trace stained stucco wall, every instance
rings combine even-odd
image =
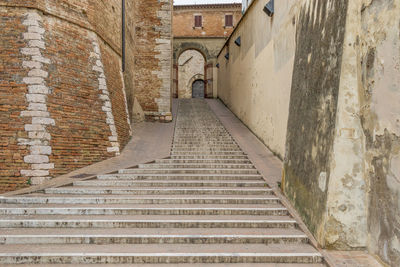
[[[220,64],[218,84],[218,95],[245,124],[276,153],[284,157],[283,189],[321,245],[333,249],[368,249],[391,266],[400,266],[400,137],[400,39],[400,2],[393,0],[329,0],[275,1],[275,16],[271,19],[264,15],[261,8],[267,1],[255,0],[217,59]],[[241,47],[236,46],[233,42],[240,35],[242,43]],[[223,58],[229,51],[229,60]]]
[[[365,152],[365,174],[369,181],[369,199],[368,218],[369,242],[370,250],[375,253],[392,266],[400,266],[400,21],[400,2],[393,0],[385,0],[379,1],[365,0],[361,10],[360,41],[361,45],[359,70],[361,82],[360,91],[362,128],[366,137]]]
[[[282,159],[285,153],[286,132],[295,48],[296,19],[298,15],[301,1],[291,1],[287,0],[275,1],[275,7],[276,13],[272,19],[263,12],[263,7],[267,1],[260,0],[253,3],[231,37],[229,43],[219,55],[218,60],[220,67],[218,71],[218,96],[268,147]],[[233,42],[241,36],[241,47],[236,46]],[[223,57],[229,52],[229,61]]]

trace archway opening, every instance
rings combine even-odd
[[[204,98],[205,96],[205,84],[204,80],[197,79],[199,80],[195,80],[192,84],[192,98]]]
[[[179,56],[178,61],[178,86],[177,94],[178,98],[205,97],[206,86],[205,79],[205,67],[206,61],[202,53],[194,49],[190,49],[185,51]],[[203,92],[200,95],[199,88],[202,88]],[[197,90],[193,95],[193,89]],[[192,86],[195,85],[195,87]]]

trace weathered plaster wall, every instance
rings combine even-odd
[[[187,50],[180,55],[178,62],[178,75],[179,79],[178,84],[179,89],[178,90],[178,98],[192,98],[192,83],[196,80],[200,79],[204,80],[205,60],[202,54],[195,50]]]
[[[243,19],[218,57],[219,64],[218,95],[274,152],[285,156],[284,164],[283,189],[321,245],[333,249],[362,249],[367,248],[391,266],[400,266],[400,107],[400,2],[393,0],[331,0],[275,1],[275,16],[268,21],[263,13],[258,13],[265,1],[255,0]],[[241,35],[242,47],[237,47],[232,41]],[[277,64],[277,58],[291,64],[285,69],[283,64]],[[278,127],[277,121],[287,121],[287,128]],[[272,117],[271,122],[256,119],[260,116]],[[275,130],[280,128],[281,140],[274,136]],[[257,25],[263,25],[264,34],[258,34],[261,30]],[[279,35],[284,36],[279,44],[276,39]],[[281,77],[277,71],[281,69],[286,70]],[[283,47],[287,53],[278,53]],[[223,58],[229,51],[229,60]]]
[[[366,137],[365,154],[366,176],[369,180],[369,200],[368,217],[369,243],[370,250],[375,253],[392,266],[400,266],[400,2],[393,0],[364,0],[362,4],[361,14],[360,37],[361,48],[360,59],[360,70],[361,84],[360,88],[361,102],[361,112],[362,128]]]
[[[298,21],[296,36],[296,50],[291,92],[284,171],[284,188],[286,195],[290,198],[308,226],[322,244],[327,246],[339,240],[338,236],[342,229],[336,230],[335,221],[325,222],[326,211],[330,204],[327,199],[328,193],[331,189],[330,179],[335,166],[331,166],[334,159],[340,160],[345,158],[340,151],[333,151],[337,121],[337,112],[342,63],[343,43],[345,34],[347,7],[347,0],[341,1],[321,1],[315,0],[306,2],[302,7]],[[343,161],[336,161],[339,167],[343,167]]]
[[[217,58],[220,65],[218,73],[218,96],[277,156],[284,158],[287,123],[295,49],[296,20],[298,16],[301,1],[281,0],[283,1],[275,1],[275,16],[271,19],[262,11],[266,1],[255,1],[237,27],[226,46]],[[241,47],[237,46],[234,41],[241,36]],[[229,51],[229,61],[224,57]]]

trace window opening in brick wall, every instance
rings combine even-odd
[[[225,15],[225,27],[233,27],[233,15]]]
[[[194,27],[198,28],[202,27],[202,16],[200,15],[195,15],[194,18]]]

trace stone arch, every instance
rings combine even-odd
[[[206,60],[202,53],[194,49],[188,49],[181,53],[177,61],[178,69],[177,67],[178,76],[177,74],[178,81],[177,94],[176,94],[178,98],[192,98],[192,85],[194,77],[198,77],[205,82],[206,72],[205,74]]]
[[[179,44],[178,46],[174,47],[173,56],[175,62],[177,62],[178,59],[182,53],[188,50],[195,50],[202,54],[206,61],[207,62],[211,60],[212,58],[206,46],[196,42],[184,42]]]
[[[179,89],[181,86],[179,83],[180,78],[179,77],[179,66],[178,62],[181,55],[185,52],[189,50],[194,50],[202,54],[205,60],[204,68],[205,96],[208,97],[213,97],[213,66],[215,62],[215,56],[213,56],[211,52],[207,47],[207,46],[199,42],[193,41],[182,41],[184,42],[175,43],[173,50],[173,60],[174,64],[173,75],[173,97],[179,97]]]
[[[197,74],[193,76],[189,81],[187,85],[189,87],[190,85],[191,87],[193,83],[198,80],[202,80],[204,81],[205,76],[201,74]]]

